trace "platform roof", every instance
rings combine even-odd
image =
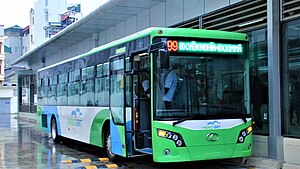
[[[76,44],[78,41],[82,41],[88,38],[93,36],[93,34],[102,32],[118,24],[127,20],[132,17],[161,3],[167,0],[109,0],[91,13],[78,21],[70,25],[43,43],[41,45],[26,53],[19,58],[12,62],[12,65],[15,65],[21,62],[28,62],[32,59],[37,60],[48,57],[71,46]]]

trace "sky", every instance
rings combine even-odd
[[[4,29],[15,25],[19,25],[19,26],[24,28],[29,25],[29,13],[31,8],[34,8],[34,3],[38,0],[0,0],[0,25],[4,25]],[[95,10],[97,6],[98,7],[103,3],[107,1],[108,0],[67,0],[68,3],[81,3],[82,7],[82,11],[84,9],[88,12]],[[84,16],[88,15],[84,13]]]

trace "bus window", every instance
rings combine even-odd
[[[84,68],[82,70],[82,78],[80,79],[85,80],[89,79],[94,78],[94,74],[95,70],[94,66],[90,66],[92,67]]]
[[[220,112],[215,107],[220,106],[225,107],[229,107],[232,114],[239,112],[244,115],[248,113],[245,108],[244,83],[245,77],[243,72],[244,70],[244,62],[243,58],[235,57],[236,56],[228,57],[226,60],[218,57],[206,57],[192,56],[188,57],[172,56],[170,60],[170,69],[158,69],[158,75],[157,73],[158,82],[156,87],[157,93],[156,91],[157,116],[168,116],[166,117],[175,116],[188,116],[187,113],[196,114],[216,115]],[[225,110],[220,111],[225,112]]]
[[[68,84],[68,105],[79,105],[79,82],[71,82],[69,83]]]
[[[68,89],[67,85],[68,81],[67,82],[68,78],[67,73],[63,73],[59,75],[58,76],[57,94],[57,104],[60,105],[67,105],[67,87]]]
[[[84,68],[82,70],[82,78],[80,78],[84,81],[81,81],[80,96],[80,105],[85,106],[94,106],[94,92],[95,82],[94,78],[95,72],[95,68],[94,66],[90,66],[92,67]]]
[[[57,104],[60,105],[67,105],[67,84],[58,84],[57,89]]]
[[[94,79],[88,79],[90,80],[82,81],[81,84],[81,91],[80,100],[81,104],[79,105],[86,106],[93,106],[94,104]]]
[[[56,99],[57,101],[57,88],[56,83],[55,85],[51,85],[49,88],[48,97],[48,105],[55,105],[57,104]]]
[[[109,90],[108,90],[109,88],[105,86],[109,85],[108,77],[100,77],[102,78],[97,78],[95,81],[95,106],[107,106],[109,103]]]
[[[131,82],[132,80],[132,76],[125,76],[126,80],[126,84],[125,88],[126,98],[125,96],[126,100],[126,106],[132,106],[132,86]]]

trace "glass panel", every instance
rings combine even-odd
[[[81,90],[80,101],[82,106],[94,106],[94,79],[89,79],[91,80],[83,81],[81,83]]]
[[[101,65],[97,65],[97,77],[99,77],[103,76],[103,64],[99,64]]]
[[[117,61],[113,61],[111,64],[111,70],[119,70],[123,69],[124,65],[124,61],[122,60],[115,60]]]
[[[251,113],[254,120],[254,134],[269,134],[269,122],[268,115],[269,117],[268,104],[268,66],[267,43],[267,28],[258,30],[247,33],[250,41],[249,46],[250,78],[250,95]]]
[[[94,72],[95,70],[93,65],[92,67],[84,68],[82,70],[82,80],[84,80],[89,79],[94,77]]]
[[[57,84],[57,76],[53,76],[49,78],[49,85],[52,85]]]
[[[217,56],[213,57],[189,56],[170,56],[170,69],[159,69],[155,78],[156,102],[156,108],[157,110],[156,117],[163,118],[169,118],[188,117],[192,115],[205,115],[206,118],[214,118],[218,117],[223,118],[239,118],[249,113],[249,95],[244,84],[247,80],[245,60],[242,56],[231,56],[227,55],[226,58]]]
[[[68,86],[68,105],[79,105],[79,82],[72,82],[74,83],[69,83]]]
[[[30,89],[30,88],[25,86],[23,87],[22,88],[22,92],[21,90],[22,94],[22,104],[28,105],[30,102],[30,91],[29,93]]]
[[[284,86],[283,90],[284,114],[283,118],[284,122],[284,134],[293,136],[298,137],[300,136],[300,81],[299,83],[300,74],[300,21],[298,20],[284,24],[284,36],[287,38],[284,38],[284,61],[286,69],[283,79]]]
[[[42,94],[44,102],[43,106],[44,105],[48,105],[48,87],[46,86],[44,87],[42,87]]]
[[[125,86],[126,90],[125,92],[126,94],[126,106],[129,107],[127,106],[132,106],[132,86],[131,84],[132,76],[126,76],[126,88]]]
[[[130,58],[128,57],[126,58],[125,59],[126,64],[125,62],[126,66],[126,72],[131,71],[132,67],[132,65],[130,61]]]
[[[109,64],[108,63],[104,63],[103,66],[103,76],[108,76],[109,74]]]
[[[112,113],[113,121],[118,124],[123,124],[124,122],[124,77],[123,72],[124,64],[124,60],[120,58],[121,59],[115,58],[117,59],[111,62],[110,63],[110,69],[111,73],[110,78],[110,106]]]
[[[76,82],[80,80],[80,70],[75,70],[71,72],[69,72],[69,82]]]
[[[123,75],[121,74],[115,74],[111,76],[111,86],[110,101],[113,118],[115,123],[124,123],[124,111],[123,113],[124,107],[124,86],[124,82]]]
[[[56,101],[56,85],[53,85],[49,87],[48,98],[48,105],[56,105],[57,104]]]
[[[56,90],[58,90],[57,103],[59,105],[67,105],[67,84],[60,84],[62,85],[58,85],[58,89]]]
[[[44,105],[44,99],[42,87],[38,87],[38,92],[37,103],[40,105]]]
[[[60,84],[64,84],[68,82],[68,78],[67,73],[63,73],[63,74],[58,75],[58,83]]]
[[[97,78],[95,84],[95,106],[108,106],[109,102],[109,78],[107,77],[103,77],[101,78]]]
[[[48,86],[49,85],[48,82],[48,78],[44,78],[42,81],[42,86]]]

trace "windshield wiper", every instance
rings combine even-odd
[[[173,126],[174,126],[183,122],[187,120],[189,120],[193,119],[197,117],[201,117],[206,116],[201,114],[197,114],[195,115],[194,115],[180,119],[174,122],[173,121]]]
[[[213,108],[219,109],[223,110],[221,109],[233,110],[229,113],[232,113],[236,115],[242,119],[245,124],[247,123],[247,120],[245,116],[242,115],[244,114],[242,114],[234,108],[232,107],[217,106],[213,105],[201,105],[202,107]]]
[[[210,108],[225,109],[232,110],[233,113],[242,119],[245,124],[247,123],[247,121],[246,117],[242,116],[244,115],[240,113],[235,109],[231,107],[213,106],[215,105],[202,105],[200,106]],[[189,120],[199,117],[205,117],[208,115],[199,114],[195,114],[197,115],[194,115],[180,119],[174,122],[173,121],[173,126],[174,126],[183,122],[187,120]]]

